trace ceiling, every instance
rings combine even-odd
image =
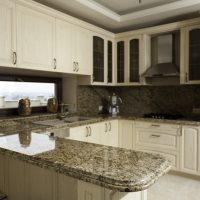
[[[88,22],[106,29],[116,33],[135,29],[167,23],[176,21],[183,20],[195,17],[200,17],[200,0],[34,0],[43,4]]]

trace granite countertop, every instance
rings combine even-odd
[[[53,138],[48,136],[48,135],[31,132],[20,132],[22,133],[8,135],[0,137],[0,154],[6,155],[46,169],[51,169],[59,173],[101,186],[109,189],[124,192],[134,192],[144,190],[150,186],[160,177],[166,173],[171,169],[171,164],[165,159],[162,156],[153,154],[145,153],[137,151],[94,144],[59,138]]]

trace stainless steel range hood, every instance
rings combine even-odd
[[[144,73],[144,77],[149,78],[168,77],[179,77],[179,68],[175,63],[175,43],[174,36],[172,33],[170,34],[158,36],[152,39],[152,51],[151,49],[153,55],[152,62],[152,66]]]

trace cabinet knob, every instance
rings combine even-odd
[[[161,135],[152,134],[151,137],[157,138],[161,137]]]
[[[86,127],[86,137],[90,136],[89,135],[89,129],[90,128]]]
[[[73,70],[75,73],[76,69],[76,62],[73,62]]]

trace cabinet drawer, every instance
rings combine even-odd
[[[150,122],[136,121],[135,124],[136,127],[139,128],[149,128],[157,130],[162,130],[171,131],[173,135],[174,134],[180,134],[178,133],[182,130],[181,129],[180,125],[174,124],[169,124],[153,122],[152,123]]]
[[[179,145],[178,142],[178,137],[174,135],[168,134],[165,132],[160,130],[146,129],[136,128],[136,145],[139,145],[153,147],[158,147],[166,149],[169,149],[178,150]]]

